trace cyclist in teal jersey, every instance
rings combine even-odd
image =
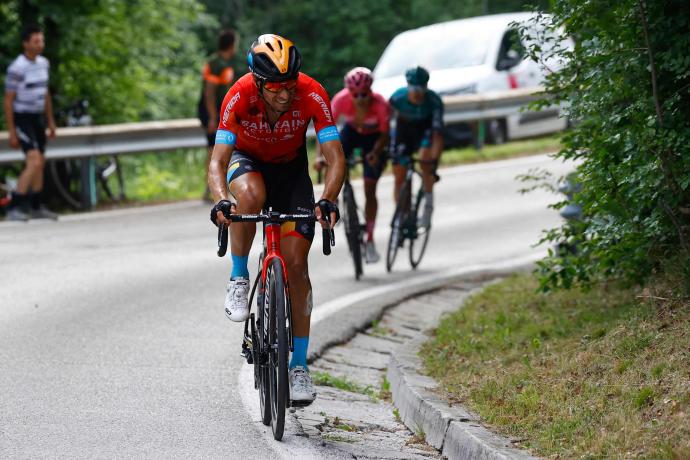
[[[443,103],[440,97],[433,91],[427,88],[429,73],[423,68],[418,66],[407,70],[405,74],[408,86],[401,88],[394,92],[389,101],[393,112],[394,128],[391,133],[391,143],[389,151],[393,164],[393,172],[395,180],[394,197],[396,201],[405,178],[407,162],[414,152],[419,151],[423,180],[423,186],[426,194],[425,207],[419,225],[428,227],[433,208],[433,186],[437,179],[435,172],[436,167],[443,149]]]

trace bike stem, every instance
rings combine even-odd
[[[265,255],[262,268],[261,279],[264,284],[266,281],[266,272],[271,263],[274,258],[278,258],[283,266],[283,272],[284,280],[287,284],[287,272],[285,263],[282,257],[280,245],[281,237],[281,224],[272,222],[269,222],[264,225],[266,255]]]

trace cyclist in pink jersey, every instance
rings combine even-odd
[[[380,258],[374,243],[373,236],[378,205],[376,195],[377,183],[385,166],[384,148],[388,142],[390,108],[385,98],[371,90],[373,79],[371,71],[364,67],[355,67],[344,76],[344,88],[333,97],[331,104],[334,120],[344,122],[340,131],[341,141],[346,157],[350,157],[356,149],[360,149],[364,158],[365,219],[367,231],[366,260],[370,263],[377,262]],[[323,166],[322,157],[318,157],[314,167],[318,170]]]

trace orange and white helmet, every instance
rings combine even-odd
[[[249,50],[247,58],[249,69],[257,79],[264,81],[278,82],[296,79],[299,73],[301,66],[301,55],[298,50],[291,41],[275,34],[265,34],[260,36],[254,41]]]

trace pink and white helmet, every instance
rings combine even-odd
[[[372,71],[365,67],[355,67],[346,74],[344,78],[344,84],[347,89],[352,92],[369,92],[373,81]]]

